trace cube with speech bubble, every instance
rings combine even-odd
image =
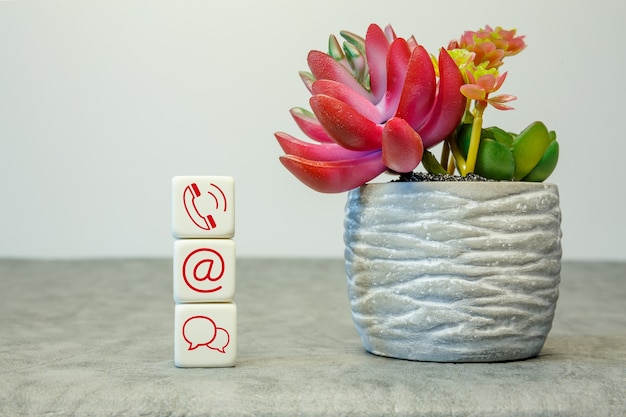
[[[201,367],[231,367],[235,365],[237,353],[237,309],[235,303],[190,303],[188,304],[176,304],[175,309],[175,365],[182,368]]]
[[[174,242],[173,272],[174,282],[173,288],[174,300],[178,303],[221,302],[233,301],[235,294],[235,273],[236,263],[235,244],[232,239],[179,239]]]
[[[177,176],[172,178],[172,231],[175,238],[232,238],[235,232],[234,195],[234,178],[226,176]]]

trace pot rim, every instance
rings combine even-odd
[[[394,181],[380,182],[375,182],[367,183],[355,188],[356,189],[366,187],[397,186],[402,185],[436,185],[445,187],[446,186],[460,186],[464,187],[477,186],[494,186],[525,187],[554,187],[559,186],[555,183],[547,182],[511,181],[497,181],[493,180],[481,181],[402,181],[392,180]]]
[[[502,181],[390,181],[388,182],[377,182],[364,184],[349,191],[349,193],[360,192],[367,190],[372,191],[382,191],[383,188],[391,189],[395,188],[399,190],[403,188],[407,189],[422,190],[439,190],[443,191],[450,190],[460,190],[488,188],[499,188],[503,191],[510,190],[511,193],[521,192],[529,190],[547,189],[551,189],[558,192],[558,184],[547,182]]]

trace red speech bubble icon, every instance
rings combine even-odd
[[[225,349],[228,345],[230,341],[230,336],[227,330],[217,327],[215,323],[211,318],[204,316],[194,316],[187,319],[183,325],[182,330],[184,340],[189,344],[188,350],[194,350],[200,346],[204,346],[210,349],[215,350],[221,353],[226,353]]]
[[[230,341],[230,337],[229,332],[222,328],[216,328],[216,333],[215,337],[212,342],[211,342],[206,346],[211,349],[219,351],[221,353],[226,353],[225,349],[228,345]]]
[[[211,318],[204,316],[194,316],[187,319],[183,325],[182,330],[184,340],[189,344],[188,350],[194,350],[200,346],[208,346],[215,338],[217,331],[215,323]]]

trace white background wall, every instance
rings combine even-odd
[[[311,49],[326,50],[327,35],[345,29],[364,34],[369,23],[392,24],[400,36],[413,35],[432,52],[466,30],[488,25],[514,27],[527,36],[528,49],[505,64],[510,74],[501,92],[518,95],[514,112],[487,111],[486,123],[518,131],[537,118],[558,132],[562,158],[550,181],[559,184],[563,214],[564,259],[626,260],[622,242],[625,235],[623,170],[626,165],[624,51],[623,20],[626,3],[613,0],[577,1],[568,0],[484,1],[319,0],[157,1],[15,1],[0,2],[0,257],[36,257],[53,258],[171,256],[172,246],[170,231],[170,179],[180,174],[235,176],[238,256],[341,257],[344,195],[316,194],[295,180],[278,162],[280,150],[272,135],[277,130],[299,133],[287,110],[292,106],[307,106],[308,95],[296,72],[306,69],[306,53]]]

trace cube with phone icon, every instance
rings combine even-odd
[[[236,257],[234,239],[177,239],[174,243],[173,272],[174,278],[174,300],[178,303],[221,302],[233,301],[235,296]]]
[[[226,176],[177,176],[172,179],[172,231],[175,238],[232,238],[235,232],[234,197],[234,178]]]
[[[191,303],[189,304],[177,304],[175,308],[175,346],[174,353],[176,366],[181,368],[204,367],[231,367],[235,365],[237,354],[237,306],[233,303]]]

